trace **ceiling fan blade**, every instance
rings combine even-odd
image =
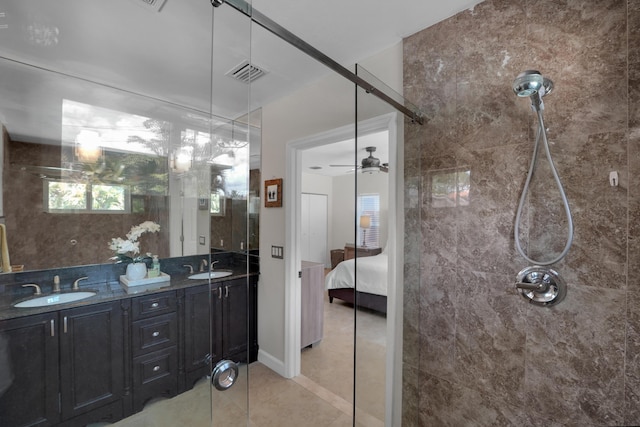
[[[329,165],[329,167],[343,167],[360,168],[360,166],[357,166],[352,164],[350,165],[345,164],[343,165]]]

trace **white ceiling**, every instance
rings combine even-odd
[[[76,94],[79,101],[108,106],[119,105],[112,87],[179,105],[184,119],[184,107],[228,118],[239,118],[249,109],[256,109],[311,83],[329,72],[325,67],[256,25],[251,26],[245,17],[227,4],[214,9],[208,0],[167,0],[160,11],[150,11],[141,0],[19,0],[0,3],[0,56],[9,59],[106,85],[106,91],[92,86]],[[403,38],[476,4],[480,0],[396,0],[392,2],[379,0],[253,0],[253,7],[346,67],[397,43]],[[45,139],[47,112],[34,119],[34,112],[59,104],[59,96],[70,79],[54,79],[50,86],[46,86],[40,73],[30,74],[12,66],[12,72],[5,71],[6,61],[0,61],[0,120],[10,126],[14,134]],[[246,85],[223,75],[247,58],[269,72],[251,85],[250,96]],[[145,108],[158,109],[158,102],[137,102],[127,95],[121,97],[119,108],[129,108],[142,115]],[[149,118],[161,112],[149,111]]]

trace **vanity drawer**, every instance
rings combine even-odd
[[[138,357],[134,359],[133,368],[133,389],[134,411],[141,411],[146,402],[153,398],[161,396],[166,397],[171,397],[177,395],[177,351],[175,346]]]
[[[133,322],[132,333],[132,349],[134,357],[153,351],[172,346],[177,345],[177,316],[175,312],[163,315],[157,316],[151,318]]]
[[[175,312],[176,308],[176,296],[175,292],[166,292],[140,297],[132,298],[132,317],[134,321],[137,320],[171,312]]]

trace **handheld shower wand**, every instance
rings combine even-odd
[[[547,138],[542,111],[544,107],[542,97],[550,93],[553,89],[553,83],[550,79],[544,78],[538,71],[532,70],[527,70],[519,75],[514,82],[513,89],[517,96],[522,97],[530,97],[532,110],[537,113],[538,119],[538,130],[534,147],[533,156],[518,208],[514,232],[515,243],[518,251],[526,260],[534,264],[541,265],[550,265],[556,263],[566,256],[573,241],[573,222],[568,201],[559,177],[553,163]],[[528,257],[521,248],[519,236],[520,218],[533,173],[538,153],[539,142],[542,137],[544,149],[555,181],[558,187],[567,217],[568,225],[568,235],[567,242],[564,249],[559,256],[549,261],[540,261],[534,260]]]
[[[521,256],[534,265],[520,272],[516,282],[516,286],[524,297],[535,303],[543,305],[551,305],[560,301],[566,293],[566,287],[555,271],[551,270],[546,270],[538,266],[546,266],[556,263],[566,256],[573,242],[573,223],[568,201],[551,156],[542,112],[544,108],[543,97],[550,93],[554,86],[551,80],[543,77],[539,71],[533,70],[528,70],[517,76],[513,84],[513,90],[518,97],[529,97],[531,101],[531,108],[538,116],[538,128],[531,163],[517,210],[514,231],[515,246]],[[522,249],[519,236],[520,220],[526,197],[533,174],[539,150],[539,145],[541,138],[543,143],[546,156],[559,191],[567,218],[568,235],[565,247],[556,258],[546,261],[531,259]]]

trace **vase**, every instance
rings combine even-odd
[[[147,274],[147,267],[145,263],[131,263],[127,265],[126,272],[126,278],[131,281],[139,280],[145,278]]]

